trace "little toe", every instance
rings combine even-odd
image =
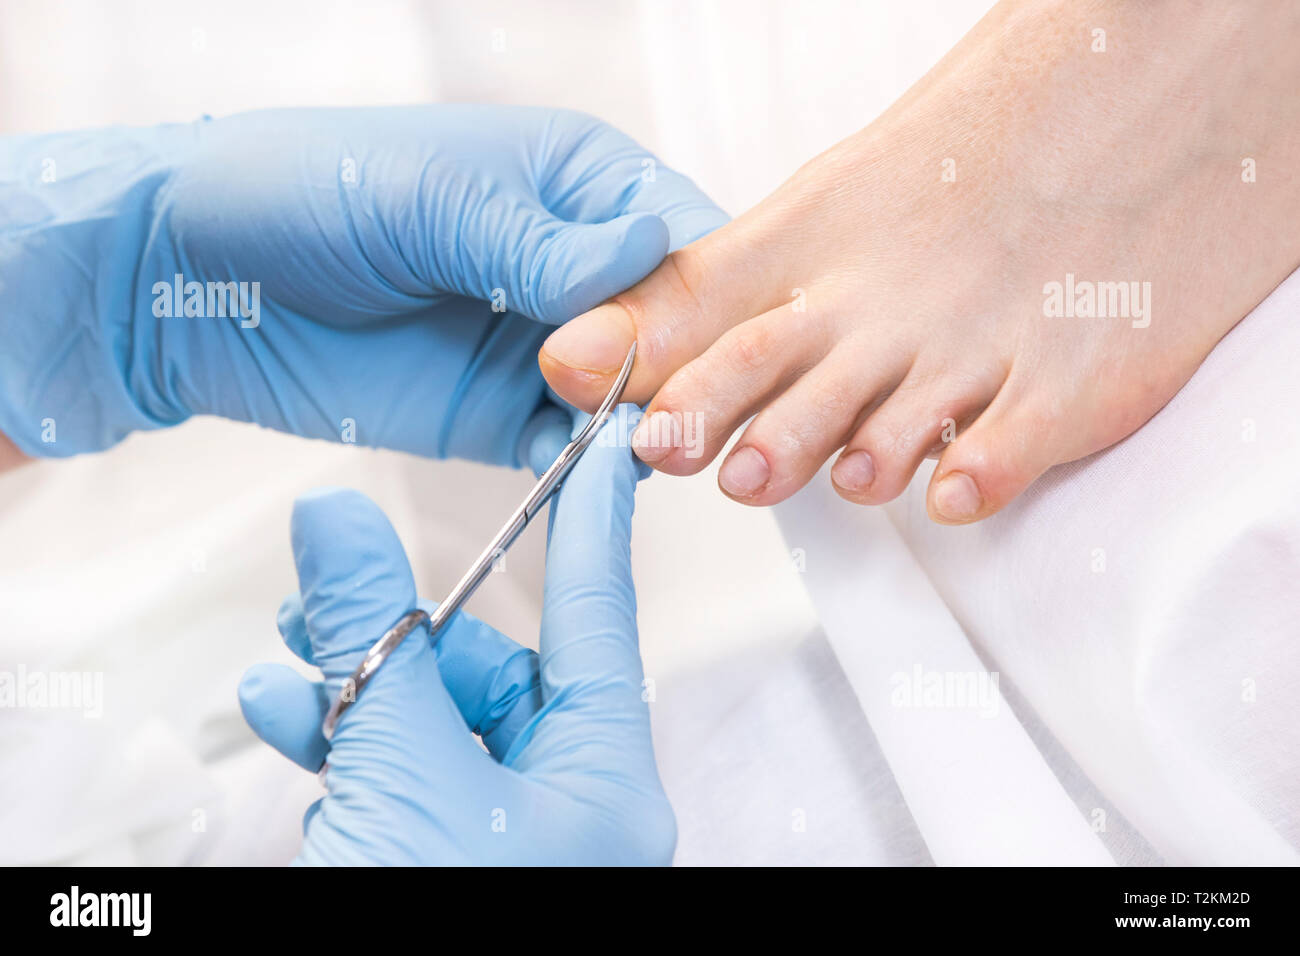
[[[967,524],[988,517],[1004,507],[1054,464],[1075,457],[1066,450],[1058,411],[1029,401],[1011,399],[1009,390],[1005,390],[944,452],[931,478],[927,494],[927,509],[932,519],[943,524]]]

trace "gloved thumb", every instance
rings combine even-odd
[[[313,658],[329,681],[348,677],[363,653],[406,613],[416,607],[416,589],[406,554],[392,526],[377,505],[357,491],[337,488],[320,488],[303,495],[295,502],[291,522],[291,542]]]
[[[490,301],[494,308],[521,313],[547,324],[559,324],[590,309],[643,279],[662,261],[669,248],[669,228],[659,216],[649,212],[637,212],[599,223],[568,222],[539,207],[517,206],[507,210],[486,209],[462,224],[458,237],[461,247],[451,285],[461,294]]]
[[[322,670],[331,701],[370,647],[405,614],[417,607],[416,590],[408,560],[395,532],[378,505],[357,491],[328,488],[311,492],[296,501],[291,521],[292,543],[311,658]],[[337,753],[355,743],[360,761],[410,761],[409,741],[402,739],[414,733],[421,737],[420,749],[431,761],[444,748],[466,747],[478,750],[442,681],[426,627],[411,632],[382,665],[341,719],[331,746],[330,764],[338,764]]]

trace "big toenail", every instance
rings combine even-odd
[[[769,482],[770,470],[764,455],[753,447],[747,446],[736,450],[724,463],[719,473],[719,483],[725,492],[737,497],[749,497],[761,490]]]
[[[633,433],[631,443],[634,451],[641,460],[648,463],[654,463],[666,457],[671,450],[680,445],[680,432],[677,426],[678,420],[672,413],[662,410],[643,418]]]
[[[982,505],[982,500],[975,482],[963,472],[949,472],[935,487],[933,497],[935,511],[942,517],[951,521],[966,521],[976,516]]]
[[[562,325],[543,343],[542,350],[551,360],[580,371],[608,373],[620,369],[635,337],[635,331],[625,311],[617,305],[605,304]]]
[[[865,492],[873,482],[875,475],[874,464],[870,454],[862,450],[854,450],[843,455],[832,467],[831,478],[836,485],[850,492]]]

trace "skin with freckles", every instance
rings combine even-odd
[[[721,490],[743,504],[772,505],[797,491],[839,450],[830,478],[841,496],[862,504],[880,504],[900,494],[926,456],[939,456],[926,501],[932,519],[955,524],[979,520],[1003,508],[1049,467],[1105,449],[1139,428],[1180,389],[1219,340],[1300,263],[1300,6],[1289,4],[1029,0],[1000,4],[936,67],[872,125],[811,161],[773,195],[730,224],[673,254],[647,280],[553,333],[538,358],[548,381],[562,397],[587,410],[598,404],[634,338],[639,352],[625,399],[650,404],[633,445],[644,460],[670,475],[700,472],[753,415],[719,472]]]

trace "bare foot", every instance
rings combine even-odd
[[[554,332],[539,357],[544,374],[561,396],[589,410],[600,400],[634,336],[640,346],[628,399],[651,402],[637,444],[639,454],[665,473],[692,474],[705,467],[746,420],[757,413],[720,470],[720,486],[733,499],[755,505],[775,504],[803,486],[837,449],[844,448],[831,473],[838,492],[849,500],[876,505],[899,495],[925,456],[940,454],[927,499],[932,518],[949,524],[979,520],[1002,508],[1048,468],[1107,447],[1140,427],[1175,394],[1221,337],[1300,263],[1300,8],[1295,4],[1063,2],[1001,3],[928,75],[871,126],[809,163],[772,196],[731,224],[674,254],[646,281]]]

